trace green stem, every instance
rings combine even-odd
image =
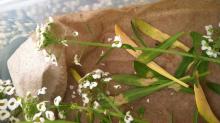
[[[107,115],[108,114],[112,116],[120,118],[124,118],[126,116],[123,114],[118,113],[103,109],[96,109],[88,107],[83,107],[76,104],[70,104],[68,105],[61,105],[58,107],[64,108],[68,108],[68,107],[73,110],[88,111],[86,112],[92,111],[96,112],[100,114],[105,114],[105,111]],[[135,118],[134,121],[138,123],[148,123],[148,122],[141,120]]]
[[[147,51],[160,52],[165,53],[178,55],[183,56],[189,57],[197,59],[200,59],[205,61],[209,61],[213,62],[218,63],[220,64],[220,60],[216,59],[203,56],[196,56],[192,54],[182,52],[171,50],[166,50],[155,48],[150,48],[138,47],[134,47],[135,50]],[[80,41],[72,40],[70,41],[74,44],[78,44],[86,46],[95,46],[100,47],[111,48],[113,47],[109,44],[94,42],[90,42]],[[121,49],[130,49],[126,47],[125,47],[121,47]]]

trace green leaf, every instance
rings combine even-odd
[[[122,48],[130,49],[134,51],[137,51],[134,49],[135,48],[128,44],[124,44],[123,43]]]
[[[74,122],[61,120],[50,121],[46,120],[45,123],[76,123],[78,122]],[[18,122],[21,123],[34,123],[32,122],[22,121],[24,122]]]
[[[195,56],[202,54],[200,52],[201,42],[204,38],[203,39],[202,34],[195,32],[191,32],[190,34],[193,42],[194,52],[193,50],[194,54],[195,55],[197,55]]]
[[[214,92],[220,95],[220,84],[215,83],[211,82],[206,82],[206,84],[208,87],[210,89]]]
[[[177,69],[175,73],[175,77],[179,78],[184,76],[187,71],[189,66],[193,61],[194,59],[190,57],[183,57],[181,63],[180,63],[178,68]],[[192,53],[193,50],[192,49],[188,52],[191,53]]]
[[[145,108],[146,107],[142,106],[138,108],[137,113],[139,117],[143,117],[145,112]]]
[[[138,57],[138,61],[145,63],[148,63],[153,60],[160,55],[162,54],[159,52],[145,52],[143,53]],[[185,33],[181,32],[179,33],[178,33],[168,39],[157,47],[159,49],[165,50],[166,49],[170,48],[175,41]]]
[[[112,48],[108,49],[102,56],[100,56],[96,63],[97,64],[98,64],[110,54],[113,49],[114,48]]]
[[[146,77],[147,73],[149,70],[146,65],[138,61],[134,61],[133,64],[133,66],[137,74],[138,75],[142,77]]]
[[[198,116],[199,114],[197,108],[194,112],[193,121],[193,123],[198,123]]]
[[[142,37],[137,28],[136,21],[134,20],[132,20],[131,23],[132,30],[134,34],[135,38],[136,39],[137,39],[139,45],[144,46],[142,47],[147,47],[147,46],[144,41]]]
[[[152,79],[148,79],[140,77],[135,75],[125,74],[116,74],[118,75],[113,75],[112,78],[114,81],[124,84],[128,85],[137,86],[148,86],[155,82],[157,80]]]

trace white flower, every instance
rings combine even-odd
[[[19,119],[14,117],[15,116],[11,116],[9,119],[10,123],[17,123],[21,121]]]
[[[208,36],[212,35],[213,30],[213,26],[211,25],[207,25],[209,26],[205,26],[205,30],[206,30]]]
[[[53,54],[51,54],[51,63],[55,65],[56,66],[58,66],[57,60],[55,55]]]
[[[61,96],[57,96],[54,100],[54,104],[55,106],[59,106],[60,103],[62,99]]]
[[[82,96],[83,105],[85,106],[88,102],[89,104],[89,99],[87,94],[85,93],[83,93]]]
[[[6,86],[3,93],[9,95],[13,95],[15,90],[15,87],[10,86]]]
[[[97,85],[97,82],[91,82],[89,87],[91,88],[89,89],[92,89],[96,87],[97,87],[98,83]]]
[[[62,111],[59,111],[58,115],[60,119],[65,119],[67,117],[63,114],[66,112]]]
[[[47,19],[49,19],[49,23],[54,23],[54,20],[51,16]]]
[[[42,101],[44,102],[39,102],[41,103],[37,104],[37,109],[41,112],[45,112],[46,110],[46,102],[48,101]]]
[[[7,86],[12,85],[12,84],[11,80],[4,80],[2,84],[2,85]]]
[[[135,119],[130,115],[130,111],[129,111],[127,112],[126,113],[126,114],[124,118],[125,123],[130,123]]]
[[[5,87],[4,87],[0,85],[0,93],[3,92],[3,91]]]
[[[46,89],[48,88],[44,87],[42,88],[37,91],[37,95],[42,95],[46,94]]]
[[[121,87],[121,85],[114,85],[115,90],[116,89],[120,89]]]
[[[112,80],[112,78],[110,77],[106,78],[103,79],[104,82],[108,82]]]
[[[80,62],[80,57],[76,54],[75,53],[74,60],[74,64],[80,66],[82,66]]]
[[[71,34],[75,37],[76,37],[80,34],[76,31],[75,31]]]
[[[42,112],[38,112],[40,113],[36,113],[33,117],[33,121],[34,121],[39,118],[42,114]]]
[[[90,82],[87,80],[83,83],[82,87],[85,88],[89,87],[90,86]]]
[[[94,101],[94,103],[93,108],[96,109],[101,105],[96,101]]]
[[[63,40],[62,39],[61,44],[67,47],[68,45],[67,41],[68,42],[67,40]]]
[[[44,123],[45,121],[46,120],[42,117],[39,118],[40,122],[40,123]]]
[[[116,36],[115,35],[114,40],[112,44],[112,47],[120,48],[122,45],[122,40],[120,36]]]
[[[3,80],[0,79],[0,85],[3,85]]]
[[[0,110],[0,121],[2,121],[7,119],[11,116],[10,115],[9,111],[5,110]]]
[[[7,105],[9,110],[13,111],[14,110],[19,107],[19,104],[15,98],[10,98]]]
[[[93,71],[92,77],[95,79],[100,79],[102,75],[104,72],[102,70],[98,69],[97,69]]]
[[[7,108],[7,103],[8,103],[7,99],[0,99],[0,110],[6,110]]]
[[[53,112],[51,111],[46,111],[45,114],[47,119],[51,120],[51,121],[55,120],[55,117]]]

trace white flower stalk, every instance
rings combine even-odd
[[[19,123],[21,121],[19,119],[14,117],[15,116],[11,116],[9,119],[10,123]]]
[[[100,79],[104,73],[102,70],[98,69],[94,70],[92,73],[92,77],[95,79]]]
[[[9,96],[13,95],[15,91],[15,87],[11,86],[6,86],[3,92],[5,94],[9,95]]]
[[[80,62],[80,57],[76,54],[75,53],[74,60],[74,64],[80,66],[82,66]]]
[[[55,120],[55,117],[53,112],[51,111],[46,111],[45,114],[47,119],[53,121]]]
[[[45,87],[42,88],[37,91],[37,95],[42,95],[46,94],[46,92],[47,88]]]
[[[38,111],[43,112],[47,111],[46,110],[46,102],[48,101],[42,101],[44,102],[39,102],[41,103],[37,104],[37,107]]]
[[[19,104],[15,98],[11,98],[11,100],[10,98],[7,105],[9,110],[12,111],[13,111],[18,108],[20,104]]]
[[[41,117],[39,119],[40,123],[44,123],[45,122],[45,118]]]
[[[0,110],[6,110],[7,109],[7,105],[8,101],[7,99],[0,99]]]
[[[57,96],[54,100],[54,104],[55,106],[59,106],[60,103],[62,99],[61,96]]]
[[[0,121],[3,121],[9,118],[10,116],[10,112],[6,110],[0,110]]]
[[[115,35],[114,40],[112,44],[112,47],[119,48],[121,47],[123,43],[122,44],[122,40],[120,36],[116,36]]]
[[[124,118],[124,122],[126,123],[130,123],[135,119],[130,115],[130,111],[126,112],[126,114]]]
[[[0,85],[7,86],[12,85],[12,84],[11,80],[6,80],[2,81],[2,84]]]

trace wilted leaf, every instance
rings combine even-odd
[[[211,109],[206,98],[202,88],[198,82],[197,85],[195,83],[194,86],[195,98],[198,111],[203,118],[209,123],[220,123],[220,122],[214,114]]]

